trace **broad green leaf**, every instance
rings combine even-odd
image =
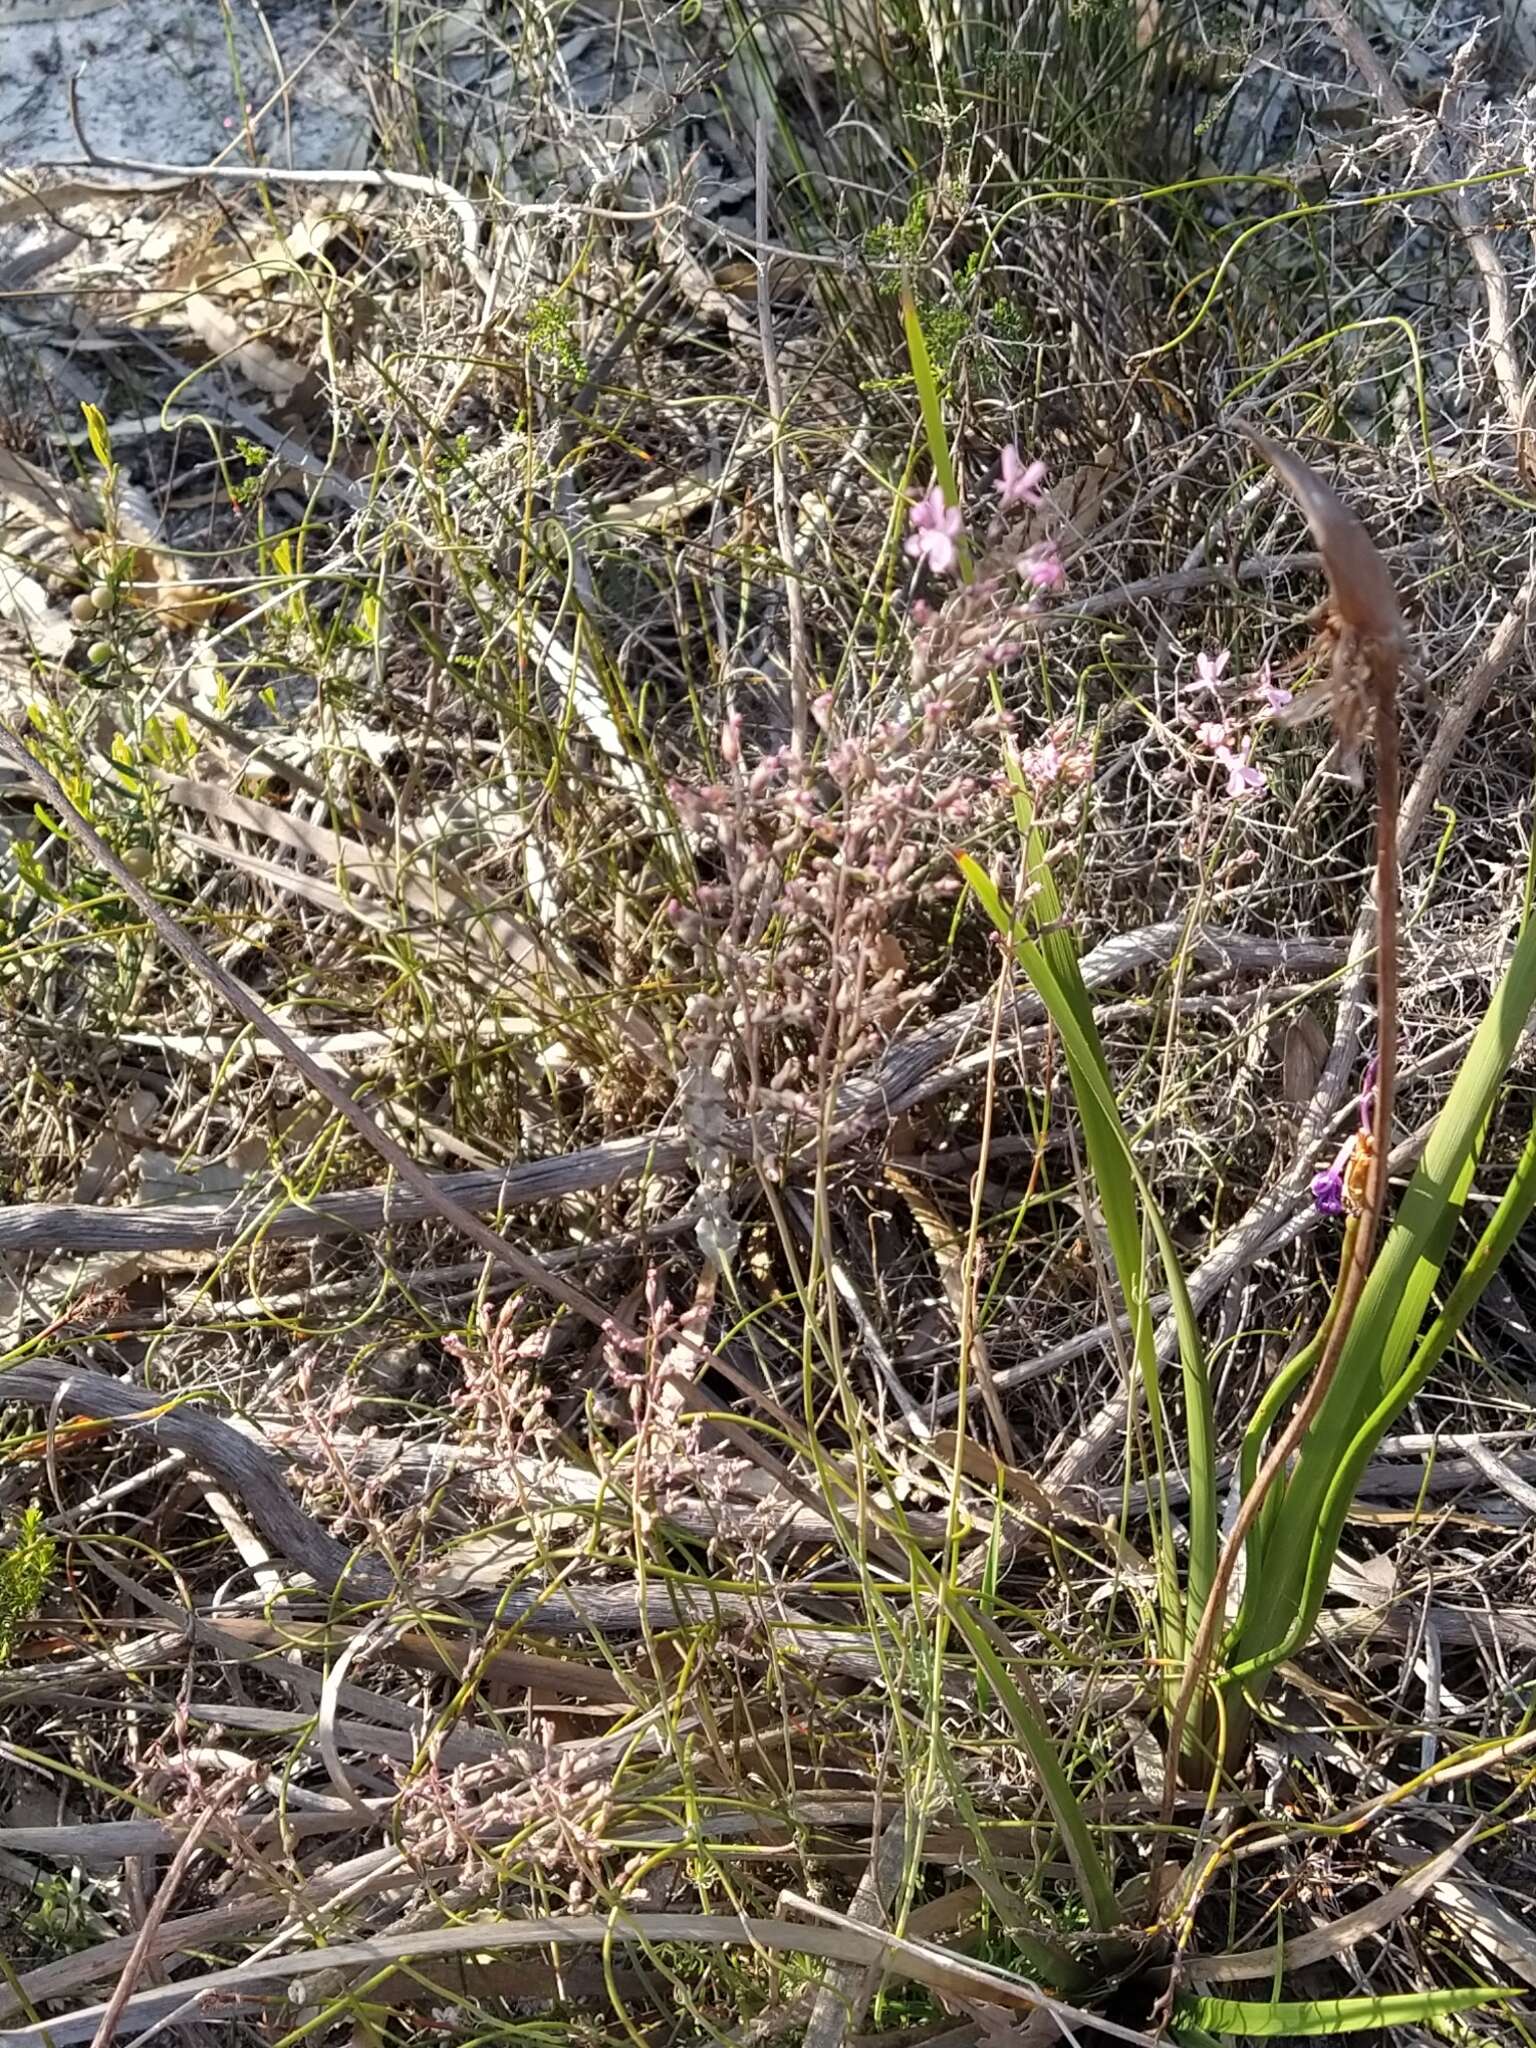
[[[1179,2001],[1175,2021],[1215,2034],[1248,2038],[1292,2035],[1329,2036],[1375,2029],[1392,2029],[1421,2024],[1439,2017],[1470,2011],[1520,1994],[1508,1988],[1481,1986],[1412,1993],[1305,2001],[1239,2001],[1193,1996]]]
[[[110,474],[114,467],[109,429],[103,413],[93,403],[83,402],[82,408],[91,448],[103,471]]]
[[[1419,1334],[1472,1182],[1488,1117],[1536,1000],[1536,926],[1527,922],[1435,1124],[1392,1228],[1373,1265],[1331,1387],[1301,1448],[1279,1510],[1267,1519],[1260,1568],[1233,1652],[1234,1662],[1253,1676],[1299,1645],[1310,1628],[1348,1507],[1340,1476],[1364,1464],[1376,1442],[1417,1388],[1412,1366]],[[1492,1267],[1475,1255],[1470,1265],[1479,1294]]]
[[[1337,1464],[1309,1550],[1308,1570],[1298,1612],[1285,1638],[1272,1648],[1233,1666],[1233,1677],[1252,1677],[1294,1654],[1311,1630],[1321,1606],[1348,1511],[1365,1468],[1387,1430],[1417,1393],[1458,1333],[1507,1252],[1536,1209],[1536,1128],[1534,1124],[1518,1165],[1489,1222],[1444,1305],[1420,1343],[1407,1370],[1372,1411]]]

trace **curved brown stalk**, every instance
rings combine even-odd
[[[1290,452],[1254,433],[1254,445],[1296,495],[1322,552],[1331,587],[1335,646],[1332,681],[1334,726],[1347,747],[1374,718],[1376,756],[1377,1074],[1368,1168],[1357,1231],[1335,1301],[1331,1329],[1313,1376],[1286,1427],[1268,1453],[1225,1541],[1168,1723],[1162,1818],[1164,1832],[1171,1820],[1185,1729],[1225,1620],[1227,1595],[1238,1560],[1264,1502],[1308,1431],[1330,1388],[1366,1282],[1386,1204],[1396,1060],[1398,979],[1397,834],[1400,797],[1396,692],[1406,651],[1406,632],[1390,572],[1366,529],[1323,480]]]

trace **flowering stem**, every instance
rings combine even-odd
[[[1396,1060],[1398,976],[1397,837],[1400,798],[1396,696],[1404,649],[1400,617],[1384,566],[1363,528],[1326,486],[1289,453],[1261,442],[1261,451],[1298,495],[1321,543],[1337,610],[1353,636],[1358,673],[1335,681],[1335,688],[1354,687],[1367,694],[1374,712],[1376,741],[1377,1073],[1369,1168],[1358,1226],[1348,1245],[1321,1357],[1307,1390],[1247,1491],[1217,1564],[1168,1725],[1161,1836],[1154,1857],[1159,1861],[1171,1820],[1185,1728],[1225,1619],[1226,1598],[1235,1566],[1268,1495],[1306,1434],[1330,1389],[1366,1280],[1386,1203]],[[1375,579],[1386,581],[1385,599]]]

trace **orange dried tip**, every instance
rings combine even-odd
[[[12,1446],[7,1454],[7,1460],[46,1456],[51,1442],[57,1449],[67,1449],[76,1444],[106,1435],[115,1426],[113,1422],[88,1418],[62,1419],[51,1433],[28,1438]]]
[[[1355,1217],[1363,1214],[1366,1206],[1367,1192],[1374,1149],[1372,1135],[1369,1131],[1363,1130],[1357,1134],[1344,1175],[1343,1198],[1346,1213]]]

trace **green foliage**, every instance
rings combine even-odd
[[[1518,1994],[1498,1987],[1472,1986],[1400,1994],[1300,2001],[1246,2001],[1199,1997],[1184,1998],[1176,2009],[1175,2034],[1193,2040],[1215,2035],[1248,2038],[1340,2035],[1374,2029],[1396,2030],[1475,2009]]]
[[[974,336],[974,323],[963,307],[955,304],[939,305],[930,301],[922,303],[920,311],[930,350],[937,366],[948,375],[953,372],[957,360],[966,343]]]
[[[935,476],[942,488],[946,503],[952,506],[960,503],[960,493],[944,423],[939,382],[927,343],[923,322],[912,293],[903,286],[902,311],[909,357],[920,403],[925,436]],[[968,557],[962,540],[961,557],[966,581],[970,576]]]
[[[233,502],[238,505],[250,503],[261,494],[263,477],[272,460],[272,453],[266,447],[243,436],[237,436],[234,445],[235,453],[245,467],[245,475],[231,480],[230,495]]]
[[[27,1945],[38,1960],[51,1960],[81,1952],[95,1945],[105,1933],[101,1916],[88,1895],[103,1888],[77,1869],[40,1874],[21,1914],[21,1926]]]
[[[1457,1334],[1515,1236],[1536,1207],[1536,1129],[1494,1215],[1427,1333],[1421,1328],[1452,1246],[1500,1088],[1536,1001],[1536,921],[1528,919],[1437,1121],[1397,1216],[1375,1261],[1326,1397],[1289,1475],[1270,1497],[1249,1538],[1245,1600],[1192,1720],[1192,1753],[1229,1766],[1241,1756],[1254,1710],[1279,1663],[1303,1648],[1319,1613],[1355,1487],[1375,1448]],[[1176,1694],[1214,1575],[1220,1533],[1213,1421],[1198,1326],[1172,1240],[1124,1128],[1070,931],[1030,804],[1014,772],[1022,860],[1017,912],[1007,908],[993,880],[969,858],[960,858],[964,877],[1044,1004],[1060,1037],[1104,1233],[1131,1326],[1131,1347],[1151,1425],[1159,1630]],[[1183,1441],[1175,1442],[1161,1388],[1150,1306],[1155,1282],[1154,1251],[1172,1302],[1183,1371]],[[1321,1347],[1314,1341],[1264,1397],[1245,1437],[1239,1475],[1245,1490],[1254,1484],[1266,1435],[1277,1425]],[[1174,1454],[1191,1487],[1187,1559],[1181,1559],[1160,1487]],[[1045,1731],[1028,1737],[1032,1755]]]
[[[33,1618],[44,1596],[53,1571],[57,1545],[44,1531],[41,1508],[34,1503],[22,1511],[4,1548],[0,1550],[0,1668],[7,1664],[14,1654],[26,1624]]]
[[[897,223],[883,222],[870,229],[864,240],[865,257],[877,274],[877,288],[883,296],[895,297],[921,267],[927,226],[927,204],[923,193],[913,195],[905,220]]]
[[[534,304],[526,321],[525,338],[531,356],[555,372],[557,381],[577,386],[587,378],[587,365],[574,339],[569,301],[560,293],[551,293]]]
[[[1248,1595],[1228,1639],[1225,1658],[1228,1674],[1243,1690],[1232,1706],[1238,1731],[1276,1666],[1303,1644],[1317,1618],[1355,1487],[1376,1446],[1456,1337],[1491,1276],[1536,1205],[1536,1127],[1488,1225],[1427,1332],[1420,1331],[1459,1225],[1500,1087],[1536,1001],[1536,920],[1528,920],[1450,1091],[1367,1283],[1330,1389],[1272,1512],[1262,1516],[1248,1549]],[[1242,1451],[1245,1478],[1258,1460],[1258,1424],[1272,1419],[1262,1409]]]

